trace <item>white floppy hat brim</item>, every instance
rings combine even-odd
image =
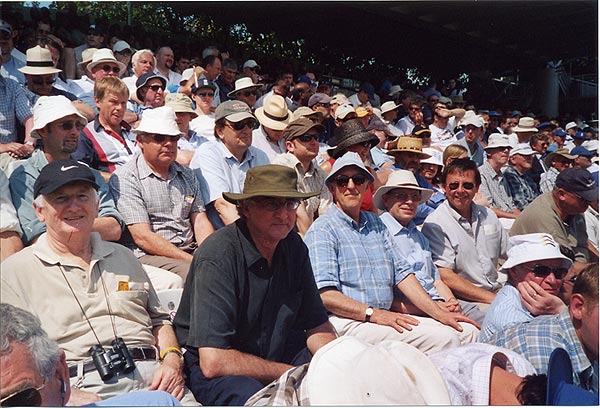
[[[502,266],[501,271],[505,272],[512,267],[533,261],[537,261],[553,259],[561,259],[563,262],[563,267],[569,268],[572,264],[572,262],[569,258],[565,256],[549,249],[545,250],[539,246],[536,246],[536,251],[531,251],[528,253],[523,253],[518,256],[513,256],[508,258],[506,262]]]
[[[512,128],[513,133],[514,132],[538,132],[538,129],[534,127],[530,128],[522,128],[518,126],[516,126]]]
[[[260,84],[257,84],[253,85],[249,85],[241,88],[237,88],[227,93],[227,96],[231,98],[237,94],[238,92],[249,89],[257,89],[262,88],[262,85]]]
[[[21,72],[25,74],[32,75],[42,75],[53,74],[57,73],[62,72],[62,70],[57,68],[51,67],[38,67],[24,66],[24,67],[17,69]]]
[[[31,136],[38,139],[42,137],[41,136],[38,131],[53,122],[71,115],[77,115],[87,125],[87,118],[78,111],[66,97],[62,96],[41,96],[34,107],[34,117],[33,126],[31,132]],[[35,106],[49,101],[50,103],[47,108],[37,110]]]

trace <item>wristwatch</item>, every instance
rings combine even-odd
[[[371,316],[373,315],[374,311],[373,307],[369,306],[368,307],[365,311],[365,322],[370,322]]]

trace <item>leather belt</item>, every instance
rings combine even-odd
[[[157,352],[155,348],[151,347],[127,347],[134,361],[157,360]],[[78,376],[78,368],[80,364],[84,365],[83,366],[83,374],[97,370],[92,359],[83,363],[80,363],[79,363],[69,367],[69,374],[71,378]]]

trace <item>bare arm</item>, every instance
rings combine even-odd
[[[443,281],[452,291],[454,294],[463,299],[477,302],[491,304],[496,295],[489,291],[480,288],[474,285],[460,276],[451,269],[438,266],[438,270]]]
[[[193,258],[192,255],[178,248],[169,241],[163,238],[159,235],[155,233],[150,229],[150,225],[145,223],[134,224],[128,225],[129,230],[136,245],[148,254],[153,255],[163,256],[184,261],[191,262]]]
[[[313,355],[323,346],[336,339],[337,336],[333,327],[329,321],[327,321],[312,329],[307,331],[307,346],[309,350]]]
[[[320,291],[323,302],[326,308],[332,313],[342,317],[359,321],[365,321],[365,311],[369,306],[354,300],[333,288],[323,288]],[[375,308],[370,320],[371,323],[389,326],[402,333],[404,329],[411,331],[413,326],[419,325],[419,321],[411,316],[386,310]]]
[[[214,228],[208,218],[206,212],[195,212],[191,214],[190,218],[194,229],[194,233],[197,244],[200,245],[208,236],[214,232]]]
[[[151,390],[160,390],[168,392],[180,401],[184,394],[184,381],[182,375],[182,362],[180,357],[175,353],[167,353],[164,357],[159,367],[154,371],[152,383],[148,389]],[[180,349],[179,345],[172,326],[168,325],[162,325],[153,327],[153,333],[155,337],[158,350],[160,354],[169,348],[175,348]]]
[[[118,221],[114,218],[109,216],[110,217],[97,217],[94,221],[93,227],[93,231],[99,232],[103,240],[108,241],[118,241],[121,236],[121,227]]]
[[[72,101],[72,103],[78,111],[81,114],[86,117],[87,120],[90,121],[94,120],[96,114],[93,108],[82,101],[80,100],[74,100],[76,101]]]
[[[222,198],[217,198],[214,203],[215,208],[224,224],[228,225],[236,221],[239,217],[236,206],[233,204],[228,202]]]
[[[297,210],[297,216],[296,225],[301,236],[304,236],[311,225],[312,224],[312,220],[307,213],[306,208],[304,202],[301,202]]]
[[[188,167],[194,154],[194,151],[182,150],[178,150],[177,153],[176,161],[181,164]]]
[[[200,360],[200,367],[205,377],[210,379],[230,375],[239,375],[254,378],[265,385],[278,378],[286,371],[293,367],[290,365],[266,360],[256,356],[238,351],[234,349],[223,349],[203,347],[198,349]]]
[[[9,256],[19,251],[23,248],[23,243],[17,232],[13,231],[4,231],[0,233],[0,263]]]
[[[490,208],[496,215],[499,218],[516,219],[519,214],[520,214],[520,210],[517,209],[513,212],[502,211],[502,210],[495,208]]]

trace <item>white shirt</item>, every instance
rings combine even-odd
[[[257,129],[253,130],[252,137],[252,146],[253,146],[261,150],[266,154],[271,164],[278,154],[282,154],[286,152],[285,143],[282,137],[277,143],[273,143],[269,140],[267,135],[264,130],[262,125]]]
[[[210,113],[209,115],[200,115],[192,120],[189,125],[190,129],[196,132],[199,136],[204,137],[209,140],[215,140],[214,130],[215,124],[214,113]]]
[[[172,85],[179,85],[181,80],[181,74],[175,72],[170,69],[168,71],[168,75],[166,76],[161,72],[157,69],[154,72],[159,75],[166,79],[167,83],[167,88]]]

